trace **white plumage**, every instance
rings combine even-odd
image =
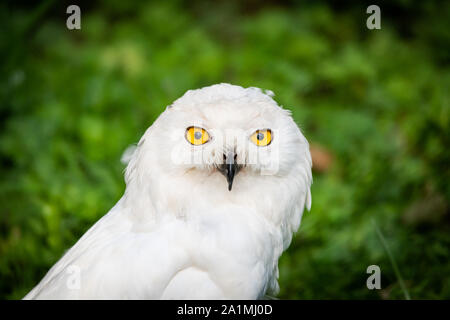
[[[134,151],[126,156],[130,159],[125,172],[126,190],[119,202],[89,230],[50,270],[40,283],[24,299],[255,299],[278,292],[278,258],[289,245],[293,234],[298,229],[304,207],[310,208],[311,162],[308,143],[288,112],[276,104],[270,92],[263,93],[260,89],[219,84],[196,90],[190,90],[166,109],[145,133]],[[200,145],[193,145],[187,140],[186,129],[193,126],[204,129],[209,135],[209,141]],[[265,129],[270,129],[273,138],[267,146],[258,146],[249,138],[253,133]]]

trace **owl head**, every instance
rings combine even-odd
[[[170,105],[144,134],[132,156],[126,170],[127,195],[155,212],[168,211],[182,212],[190,205],[199,206],[203,203],[232,203],[239,206],[266,207],[266,215],[291,231],[298,227],[303,206],[310,207],[311,161],[308,143],[288,111],[279,106],[272,98],[273,93],[269,91],[264,92],[257,88],[243,88],[239,86],[227,84],[218,84],[195,90],[190,90]]]

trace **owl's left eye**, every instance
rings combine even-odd
[[[266,146],[270,144],[272,140],[272,133],[270,129],[265,129],[261,130],[258,130],[251,135],[250,139],[255,145],[260,146]]]
[[[193,145],[201,145],[209,141],[210,138],[208,133],[205,129],[198,127],[193,126],[186,129],[186,140]]]

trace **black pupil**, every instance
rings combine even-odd
[[[262,140],[264,139],[264,134],[262,133],[258,133],[257,136],[257,140],[261,141]]]
[[[202,133],[198,131],[194,133],[195,140],[196,139],[201,139],[202,135]]]

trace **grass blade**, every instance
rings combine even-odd
[[[397,264],[392,253],[389,248],[385,239],[381,231],[376,223],[374,219],[372,219],[372,223],[373,223],[377,234],[388,256],[393,268],[397,278],[406,300],[411,300],[411,298],[409,292],[406,287],[404,282]]]

